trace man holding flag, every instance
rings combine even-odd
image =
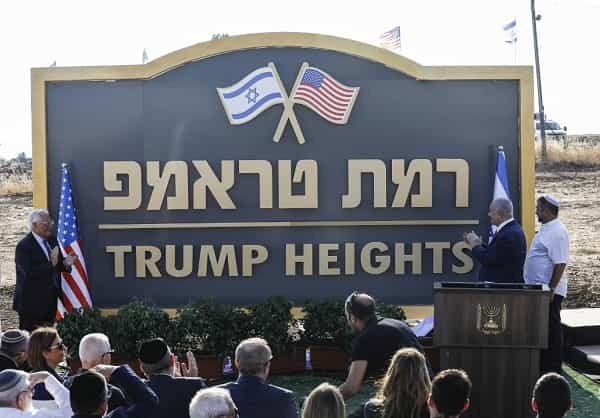
[[[71,269],[78,257],[74,255],[63,256],[60,252],[57,240],[52,233],[54,222],[46,210],[40,209],[34,209],[29,216],[30,233],[25,236],[17,245],[15,253],[16,273],[17,278],[13,303],[13,309],[18,312],[20,329],[31,331],[38,327],[53,324],[57,307],[57,299],[60,293],[60,273]]]
[[[493,199],[489,207],[489,215],[491,223],[489,243],[485,244],[481,238],[472,231],[464,235],[464,239],[468,243],[472,250],[473,257],[478,260],[481,265],[479,273],[479,280],[501,283],[523,283],[523,269],[526,253],[526,242],[524,233],[521,226],[513,217],[513,205],[509,198],[509,193],[505,157],[502,147],[498,147],[498,154]]]

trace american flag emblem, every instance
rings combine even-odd
[[[324,71],[314,67],[306,67],[303,68],[300,78],[300,82],[292,93],[291,98],[294,103],[303,105],[314,111],[322,117],[332,123],[339,124],[343,124],[347,123],[349,117],[360,88],[358,87],[348,87],[336,80]]]
[[[401,42],[400,27],[398,26],[385,32],[380,35],[379,39],[381,47],[385,48],[392,51],[400,51],[401,47]]]
[[[81,246],[72,191],[70,175],[67,166],[63,165],[62,169],[61,188],[58,228],[58,242],[63,256],[70,254],[75,254],[79,257],[73,266],[70,273],[62,272],[61,288],[62,298],[58,298],[56,318],[58,320],[63,318],[64,314],[81,308],[91,307],[92,303],[90,295],[88,278],[85,263]]]

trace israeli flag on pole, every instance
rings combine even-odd
[[[230,86],[222,88],[217,88],[218,93],[229,120],[232,125],[239,125],[250,121],[270,107],[284,102],[284,96],[279,83],[273,71],[269,66],[259,68],[252,72],[236,83]]]
[[[503,26],[503,29],[507,37],[505,41],[507,43],[515,43],[517,40],[517,23],[516,19],[513,19],[512,21],[508,23]]]
[[[494,183],[493,200],[500,198],[510,199],[510,195],[508,183],[506,164],[506,160],[502,145],[498,147],[495,181]],[[490,225],[489,236],[489,241],[490,243],[496,231],[497,227],[494,225]]]

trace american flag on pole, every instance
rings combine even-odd
[[[379,38],[380,43],[381,47],[394,51],[400,51],[401,47],[401,40],[400,27],[398,26],[392,29],[381,34]]]
[[[314,67],[308,66],[304,68],[300,78],[300,82],[291,96],[292,101],[305,106],[314,111],[322,117],[332,123],[339,124],[346,124],[360,88],[346,86],[336,80],[324,71]]]
[[[87,308],[92,306],[89,288],[89,283],[86,270],[85,262],[80,242],[76,216],[76,212],[72,195],[72,189],[70,176],[67,165],[63,164],[62,171],[58,229],[58,242],[63,256],[70,254],[75,254],[79,257],[73,266],[70,273],[63,272],[61,281],[62,301],[60,297],[57,304],[56,320],[63,319],[64,314],[70,312],[74,309]]]

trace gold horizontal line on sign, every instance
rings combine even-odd
[[[284,221],[262,222],[215,222],[193,223],[147,223],[125,224],[99,224],[97,229],[106,230],[149,229],[213,229],[236,228],[283,228],[306,227],[357,227],[380,226],[433,226],[437,225],[441,226],[458,225],[478,225],[480,220],[472,219],[465,220],[378,220],[370,221],[366,220],[362,221]]]

